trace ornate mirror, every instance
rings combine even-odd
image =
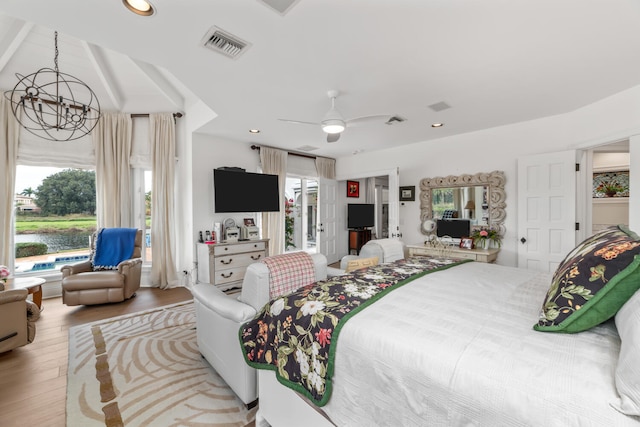
[[[449,176],[445,177],[425,178],[420,181],[420,194],[421,224],[426,221],[444,217],[455,218],[470,218],[472,228],[487,227],[495,229],[503,236],[506,230],[504,224],[506,213],[505,176],[503,171],[495,171],[488,173],[479,173],[472,175]],[[430,233],[421,225],[422,234]]]

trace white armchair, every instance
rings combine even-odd
[[[250,367],[244,360],[239,339],[240,326],[254,317],[257,313],[269,300],[270,280],[269,268],[263,262],[257,262],[250,265],[246,271],[240,296],[226,294],[213,285],[204,283],[194,284],[193,293],[196,312],[197,344],[202,355],[245,404],[250,405],[257,399],[257,374],[255,369]],[[312,254],[315,271],[315,280],[322,280],[327,278],[327,260],[323,254]]]
[[[378,262],[381,264],[395,261],[406,257],[406,249],[405,245],[401,240],[390,238],[371,240],[361,247],[359,255],[346,255],[340,260],[340,269],[329,267],[328,270],[329,277],[344,274],[349,261],[361,258],[365,258],[378,257]]]

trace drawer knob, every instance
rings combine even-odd
[[[223,273],[221,273],[221,276],[226,279],[226,278],[230,278],[233,274],[233,272],[231,272],[227,275],[226,275]]]
[[[251,259],[256,260],[260,259],[262,255],[260,254],[256,255],[258,256],[251,255]]]
[[[228,261],[224,259],[222,259],[219,261],[223,264],[228,265],[232,263],[233,261],[233,260],[231,257]]]

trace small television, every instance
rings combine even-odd
[[[438,237],[448,236],[457,239],[470,236],[470,220],[466,219],[438,219],[437,224],[436,233]]]
[[[361,229],[374,226],[375,209],[374,204],[347,204],[347,227],[350,229]]]
[[[216,213],[259,212],[274,212],[280,210],[279,201],[278,175],[253,173],[247,172],[235,168],[233,169],[214,169],[214,208]]]

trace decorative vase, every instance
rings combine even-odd
[[[605,192],[606,197],[614,197],[617,193],[618,192],[612,191],[608,191],[610,192]]]

